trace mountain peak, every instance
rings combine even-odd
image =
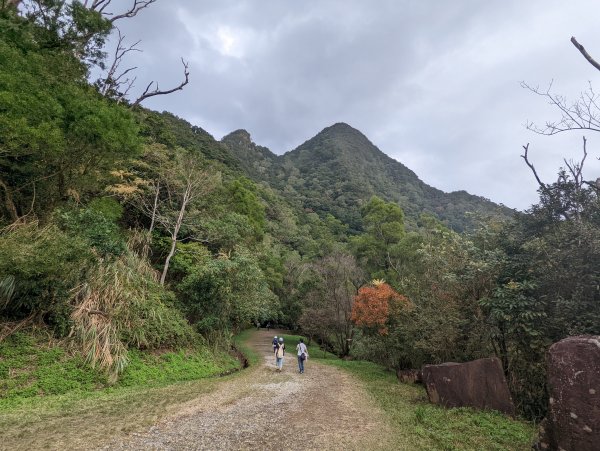
[[[236,141],[248,145],[252,143],[252,141],[250,133],[244,129],[239,129],[234,131],[223,137],[221,141],[225,142],[228,141]]]
[[[344,122],[339,122],[323,129],[317,136],[322,135],[351,135],[364,137],[366,138],[364,134],[357,129]]]

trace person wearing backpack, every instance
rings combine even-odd
[[[275,357],[275,362],[277,365],[277,358],[276,354],[278,345],[278,337],[276,336],[275,335],[272,341],[273,348],[273,352]]]
[[[302,374],[304,373],[304,363],[307,358],[308,358],[308,354],[306,345],[304,344],[304,340],[301,338],[296,348],[297,350],[298,361],[299,373]]]
[[[284,341],[283,337],[280,337],[277,346],[275,354],[276,354],[276,359],[277,371],[280,372],[282,371],[283,362],[285,354],[285,348]]]

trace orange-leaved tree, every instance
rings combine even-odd
[[[357,326],[369,329],[375,329],[381,335],[386,335],[388,332],[388,326],[395,313],[408,308],[412,305],[409,299],[397,292],[388,284],[381,280],[373,280],[371,284],[360,288],[353,304],[351,319]]]

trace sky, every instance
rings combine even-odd
[[[531,120],[541,125],[560,116],[545,100],[520,87],[521,80],[544,89],[552,82],[554,92],[573,100],[600,75],[569,42],[572,35],[600,60],[600,11],[596,0],[381,0],[159,0],[133,18],[116,22],[129,43],[139,40],[142,52],[130,53],[122,67],[136,66],[137,85],[132,89],[132,98],[154,79],[163,90],[176,86],[183,78],[181,57],[190,64],[190,83],[182,91],[166,96],[156,96],[144,102],[146,108],[169,111],[210,132],[217,140],[235,129],[247,129],[255,142],[283,155],[335,122],[345,122],[364,133],[378,148],[414,171],[425,182],[444,191],[464,190],[523,211],[538,200],[536,179],[520,157],[523,145],[530,143],[529,155],[544,183],[554,181],[564,159],[580,159],[582,151],[582,131],[549,137],[534,134],[523,125]],[[589,154],[584,172],[587,179],[600,177],[600,133],[587,132]],[[117,0],[114,7],[126,2]]]

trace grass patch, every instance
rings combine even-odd
[[[399,383],[395,375],[382,367],[371,362],[346,360],[340,359],[333,355],[322,351],[313,345],[308,347],[310,359],[348,371],[359,379],[386,415],[394,432],[393,442],[397,444],[398,449],[427,450],[529,450],[535,438],[535,429],[532,424],[524,421],[513,419],[494,411],[480,411],[468,408],[445,409],[429,403],[423,386]],[[300,337],[293,335],[283,335],[288,352],[294,351]]]
[[[129,365],[116,383],[110,385],[105,374],[88,366],[81,358],[71,354],[46,336],[17,333],[0,343],[0,428],[3,440],[1,449],[41,449],[49,446],[54,449],[89,448],[113,436],[150,426],[163,417],[176,412],[181,404],[213,389],[218,380],[209,378],[239,367],[239,362],[226,353],[212,352],[205,348],[156,354],[129,351]]]
[[[63,348],[55,344],[44,342],[42,338],[22,333],[17,333],[0,343],[0,409],[18,403],[20,399],[43,396],[64,394],[73,391],[91,391],[105,386],[109,383],[106,375],[101,372],[89,367],[81,357],[71,355]]]
[[[151,355],[142,353],[138,351],[129,351],[130,362],[119,380],[118,385],[123,386],[132,386],[141,385],[148,386],[163,385],[177,382],[195,380],[214,376],[239,367],[239,363],[236,359],[225,353],[214,353],[202,348],[198,350],[190,351],[169,352],[159,355]]]
[[[248,345],[248,341],[251,336],[255,331],[255,329],[247,329],[234,336],[233,339],[234,344],[239,351],[246,357],[250,366],[255,366],[260,363],[261,359],[261,355]]]
[[[58,343],[43,336],[23,333],[17,333],[0,343],[0,411],[26,404],[33,407],[37,400],[51,396],[71,394],[77,398],[84,398],[91,393],[101,390],[115,391],[123,387],[141,386],[146,387],[162,386],[178,382],[201,379],[218,375],[238,367],[239,363],[236,359],[225,353],[212,352],[205,348],[158,354],[143,353],[135,350],[128,353],[129,364],[116,383],[110,384],[105,373],[88,365],[80,356],[71,353]]]

